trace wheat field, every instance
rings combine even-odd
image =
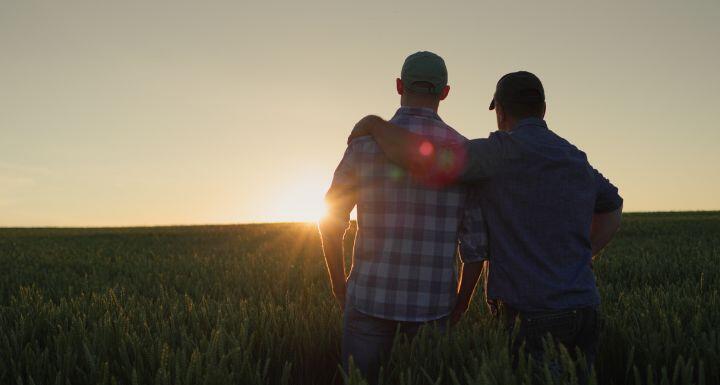
[[[342,316],[331,297],[317,230],[313,224],[281,224],[98,229],[0,229],[0,384],[305,384],[362,383],[357,373],[341,374],[338,368]],[[720,212],[631,214],[625,215],[620,233],[594,266],[602,299],[603,325],[600,348],[592,384],[720,384],[720,269]],[[383,372],[384,384],[528,384],[545,369],[526,362],[513,372],[507,353],[507,334],[487,313],[480,296],[476,296],[466,318],[446,336],[429,329],[412,341],[399,339]],[[546,382],[577,384],[576,367],[560,349],[558,353],[566,368],[561,378],[546,378]],[[353,234],[347,241],[348,263]]]

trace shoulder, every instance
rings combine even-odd
[[[498,172],[506,160],[518,157],[518,151],[513,144],[511,139],[507,133],[499,132],[493,132],[486,138],[475,139],[468,141],[465,145],[465,167],[460,177],[461,182],[472,184],[492,177]]]
[[[481,151],[485,152],[489,151],[498,152],[504,148],[508,147],[512,140],[512,139],[508,133],[499,131],[494,131],[486,138],[480,138],[469,140],[467,143],[467,147],[469,152]]]
[[[420,116],[399,114],[388,121],[414,134],[421,135],[438,144],[448,145],[464,143],[467,139],[450,126],[440,119],[436,119],[428,116]]]
[[[426,130],[423,134],[429,136],[432,140],[438,144],[447,145],[458,145],[466,143],[469,140],[449,125],[441,121],[433,120]]]
[[[473,142],[479,144],[489,145],[502,143],[514,140],[509,132],[499,131],[493,131],[485,138],[479,138],[471,140]]]
[[[588,162],[587,154],[582,150],[572,143],[567,139],[559,135],[552,130],[548,130],[553,136],[557,138],[562,145],[566,149],[566,153],[571,154],[572,158],[586,162]]]
[[[456,143],[464,143],[468,141],[468,139],[457,131],[452,127],[444,123],[439,126],[444,136],[446,137],[448,141]]]

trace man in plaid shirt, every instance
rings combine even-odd
[[[433,322],[442,330],[450,323],[456,322],[467,309],[486,257],[487,237],[484,221],[475,194],[452,179],[464,168],[464,153],[455,152],[433,154],[434,148],[429,142],[420,146],[419,152],[436,156],[436,166],[444,171],[442,179],[431,179],[405,171],[388,160],[376,142],[369,136],[352,141],[335,172],[333,182],[326,196],[328,215],[320,224],[323,246],[335,297],[344,310],[342,355],[343,367],[348,370],[348,360],[351,356],[357,368],[372,382],[376,381],[381,356],[389,353],[397,329],[411,338],[424,323]],[[465,144],[465,138],[443,122],[437,114],[438,104],[448,95],[447,72],[443,59],[431,52],[419,52],[408,57],[403,65],[401,78],[396,81],[397,90],[401,97],[401,107],[391,121],[411,132],[431,138],[434,143]],[[342,240],[349,223],[349,213],[357,205],[358,226],[350,275],[346,280],[343,261]],[[463,267],[459,286],[456,264],[458,250]]]

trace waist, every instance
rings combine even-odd
[[[526,311],[518,309],[500,300],[488,300],[488,303],[491,307],[491,311],[494,317],[502,320],[506,323],[513,323],[518,317],[524,324],[531,324],[539,320],[544,320],[563,317],[580,314],[581,315],[593,314],[598,312],[598,305],[582,306],[557,310],[540,310]]]
[[[494,299],[501,300],[508,305],[525,312],[547,311],[579,308],[598,305],[600,300],[593,271],[588,263],[579,258],[573,263],[566,261],[559,262],[528,258],[515,258],[508,261],[498,258],[490,260],[487,284],[487,296]]]

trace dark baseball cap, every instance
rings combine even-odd
[[[436,54],[426,51],[422,51],[413,54],[407,57],[403,65],[401,72],[401,79],[405,88],[416,93],[428,93],[436,95],[441,93],[448,81],[448,74],[444,60]],[[420,82],[428,83],[432,86],[422,85],[416,85]]]
[[[539,78],[530,72],[524,71],[509,73],[501,77],[497,84],[495,93],[489,107],[490,110],[494,110],[496,101],[501,105],[508,102],[519,103],[524,103],[531,104],[545,101],[544,89]]]

